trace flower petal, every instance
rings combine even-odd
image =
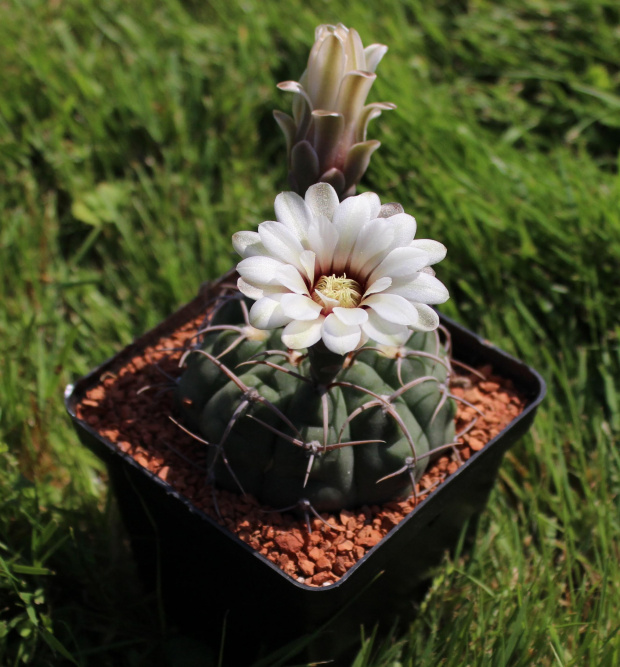
[[[313,217],[312,212],[302,197],[293,192],[283,192],[276,197],[274,206],[277,220],[286,226],[301,241],[305,240],[307,236],[307,229]]]
[[[242,260],[237,266],[237,270],[241,277],[247,282],[257,286],[273,284],[277,273],[284,265],[283,263],[270,257],[262,256],[254,256]]]
[[[386,276],[373,281],[368,280],[369,286],[364,293],[364,297],[372,294],[381,292],[385,290],[392,285],[392,279]]]
[[[390,252],[369,276],[369,282],[388,276],[394,279],[399,277],[412,276],[423,268],[429,264],[429,257],[426,252],[417,248],[409,247],[401,247],[391,250]]]
[[[316,254],[316,262],[321,273],[328,275],[333,272],[333,265],[335,249],[338,243],[339,235],[336,229],[325,216],[320,216],[314,219],[308,231],[308,244]]]
[[[299,259],[300,263],[307,276],[309,284],[312,285],[314,282],[315,268],[316,256],[315,252],[309,250],[305,250],[300,254]]]
[[[305,195],[305,201],[309,208],[316,217],[324,216],[331,220],[335,211],[339,204],[338,195],[332,186],[326,183],[318,183],[311,186],[307,191]]]
[[[308,91],[313,102],[314,108],[323,109],[332,109],[338,93],[340,81],[345,71],[345,50],[342,42],[335,34],[329,34],[322,41],[314,45],[308,62]]]
[[[396,202],[391,202],[382,204],[378,217],[386,218],[391,217],[399,213],[403,213],[404,211],[402,205]]]
[[[364,299],[360,305],[364,306],[368,306],[374,310],[377,315],[386,321],[407,326],[414,326],[417,324],[419,317],[418,313],[414,306],[406,299],[401,296],[394,294],[383,293],[379,294],[374,294]]]
[[[325,318],[322,329],[322,339],[326,347],[334,353],[343,355],[357,348],[361,340],[361,330],[359,325],[347,325],[342,322],[332,313]]]
[[[426,304],[441,304],[448,300],[449,296],[448,291],[441,281],[435,277],[421,271],[411,279],[403,278],[395,280],[389,290],[390,294],[399,295],[412,302]]]
[[[389,217],[389,221],[392,225],[394,229],[394,247],[408,246],[413,241],[417,228],[417,224],[414,217],[405,213],[398,213]]]
[[[287,316],[294,320],[300,320],[304,321],[317,319],[321,313],[322,307],[316,303],[308,296],[297,294],[283,294],[280,300],[281,305],[284,312]]]
[[[332,110],[336,111],[344,115],[346,124],[354,125],[364,105],[369,92],[376,78],[376,74],[357,70],[347,72],[342,78],[336,102]]]
[[[364,49],[361,38],[356,30],[352,28],[350,28],[344,44],[347,61],[346,65],[348,70],[353,70],[362,69],[365,65],[365,56]]]
[[[284,329],[281,337],[283,343],[290,349],[300,349],[309,347],[318,342],[321,338],[322,325],[325,318],[322,316],[313,321],[291,321]]]
[[[368,320],[368,313],[366,310],[359,308],[352,308],[334,307],[333,314],[345,325],[350,326],[361,325]]]
[[[355,190],[355,184],[358,183],[368,167],[372,154],[380,147],[381,143],[376,140],[365,140],[356,143],[349,149],[343,167],[343,172],[346,182],[353,184],[353,193]],[[362,132],[362,127],[358,129]]]
[[[241,257],[245,258],[257,255],[266,255],[267,253],[263,245],[257,232],[247,231],[241,231],[234,234],[232,238],[233,248]]]
[[[332,220],[334,227],[338,233],[338,241],[334,252],[333,265],[335,271],[342,273],[355,244],[359,233],[362,228],[370,219],[371,200],[360,195],[347,198],[336,208]]]
[[[294,144],[297,127],[295,121],[291,116],[278,110],[274,110],[273,113],[274,118],[285,136],[287,148],[287,154],[289,154]]]
[[[372,340],[383,345],[394,345],[398,346],[404,344],[410,336],[411,332],[406,326],[392,323],[384,320],[372,310],[368,310],[368,321],[362,325],[363,332]]]
[[[369,206],[369,216],[371,220],[377,218],[379,214],[381,208],[381,204],[379,196],[375,193],[371,192],[366,192],[359,195],[360,198],[364,198],[367,202]]]
[[[330,185],[335,189],[339,196],[341,196],[345,189],[345,178],[342,171],[335,167],[331,167],[322,173],[320,177],[320,181]]]
[[[379,44],[372,44],[364,49],[365,65],[366,65],[365,69],[371,72],[375,72],[376,68],[388,49],[387,45]]]
[[[281,266],[277,271],[274,281],[276,281],[294,293],[308,295],[308,289],[306,284],[296,267],[287,264]]]
[[[432,265],[444,259],[446,255],[447,251],[446,247],[441,243],[431,239],[416,239],[409,245],[412,247],[423,250],[429,254],[429,265]]]
[[[317,289],[313,292],[319,296],[323,303],[325,308],[330,312],[336,307],[339,307],[339,301],[327,296]]]
[[[426,304],[417,304],[416,302],[415,307],[420,317],[417,324],[415,325],[414,329],[418,331],[434,331],[439,325],[439,317],[435,310]]]
[[[303,252],[304,248],[298,238],[283,223],[268,221],[260,224],[258,228],[258,232],[260,239],[268,254],[276,259],[299,267],[299,254]]]
[[[393,244],[394,236],[394,229],[388,220],[376,218],[370,221],[360,230],[353,251],[350,256],[350,268],[353,273],[363,280],[383,259]]]
[[[320,172],[319,158],[314,146],[310,141],[303,139],[295,144],[291,151],[290,158],[289,183],[299,191],[304,192],[313,184],[318,183]],[[304,137],[306,130],[301,128],[297,131]]]
[[[280,327],[287,324],[292,320],[284,312],[281,305],[280,300],[281,295],[270,295],[260,299],[253,304],[250,310],[250,322],[256,329],[271,329]]]
[[[237,282],[237,286],[240,292],[249,298],[257,300],[267,295],[272,294],[281,293],[283,289],[279,286],[268,286],[264,285],[260,287],[257,287],[248,283],[242,278],[240,277]]]

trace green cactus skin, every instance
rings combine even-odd
[[[253,494],[261,503],[277,508],[311,507],[316,513],[400,500],[410,495],[435,451],[454,444],[454,404],[446,387],[451,362],[436,333],[414,333],[404,347],[391,350],[375,348],[370,344],[349,355],[343,369],[323,384],[312,377],[308,357],[286,350],[281,341],[281,331],[258,332],[247,324],[247,304],[236,296],[226,297],[199,336],[197,345],[184,359],[186,368],[177,385],[177,403],[185,425],[208,444],[208,479],[221,488]]]

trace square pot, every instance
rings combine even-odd
[[[545,392],[544,380],[535,371],[449,319],[440,318],[451,334],[454,358],[473,366],[491,363],[495,374],[509,379],[528,402],[524,411],[414,508],[412,512],[335,583],[319,588],[299,583],[192,504],[166,482],[143,467],[77,416],[77,406],[89,390],[100,383],[102,376],[119,368],[139,351],[203,313],[229,274],[216,283],[206,284],[195,299],[65,391],[65,405],[82,442],[106,464],[138,565],[147,586],[160,592],[167,614],[185,630],[194,632],[215,646],[219,645],[225,620],[226,628],[224,654],[227,664],[241,665],[303,636],[321,631],[307,653],[315,660],[329,660],[345,654],[359,643],[360,625],[391,627],[395,618],[411,616],[413,601],[425,592],[430,570],[440,562],[445,551],[454,549],[467,522],[471,530],[485,505],[505,451],[528,431]]]

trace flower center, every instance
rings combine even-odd
[[[346,308],[354,308],[358,306],[362,298],[362,290],[359,283],[343,274],[342,276],[330,275],[332,276],[321,276],[315,286],[315,290],[312,295],[313,300],[320,305],[324,305],[319,294],[315,293],[318,291],[326,297],[337,300],[340,306]]]

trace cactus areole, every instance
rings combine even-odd
[[[445,256],[445,248],[435,240],[414,239],[417,223],[396,204],[382,205],[373,192],[339,201],[334,188],[323,182],[309,187],[304,198],[290,191],[275,198],[276,221],[262,223],[256,232],[238,232],[232,241],[240,256],[238,289],[222,296],[199,335],[196,347],[183,358],[187,367],[178,384],[178,401],[187,428],[207,444],[210,480],[223,488],[249,494],[277,509],[296,509],[314,513],[402,499],[416,492],[416,484],[434,454],[455,446],[454,407],[448,388],[451,364],[432,305],[445,301],[449,295],[430,267]]]

